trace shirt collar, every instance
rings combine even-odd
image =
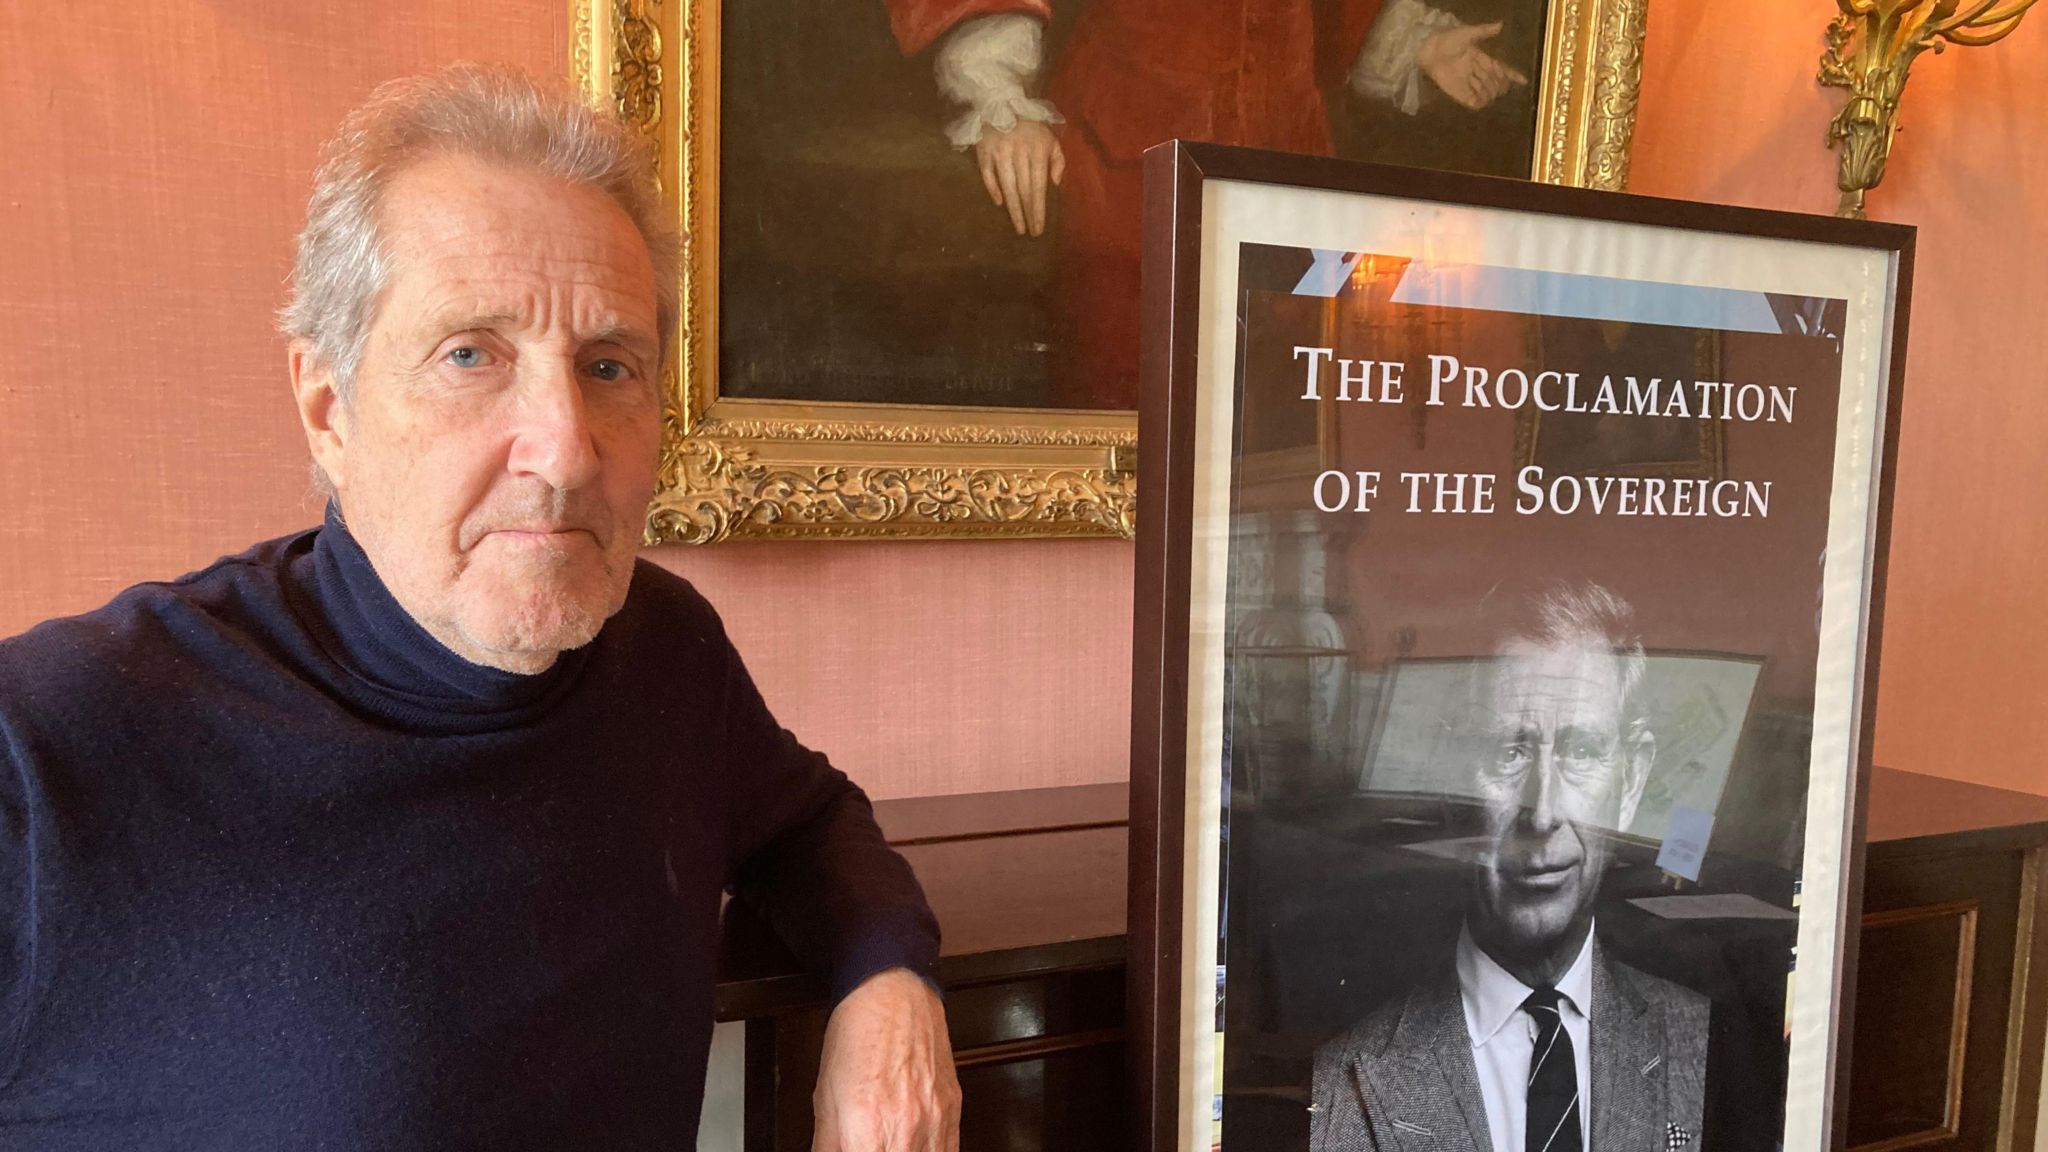
[[[1513,1018],[1533,989],[1515,978],[1475,944],[1468,927],[1461,931],[1456,954],[1456,970],[1468,1033],[1475,1048],[1485,1045]],[[1591,960],[1594,934],[1590,926],[1577,958],[1555,986],[1573,1010],[1583,1017],[1590,1018],[1591,1000]]]

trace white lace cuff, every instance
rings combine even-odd
[[[1022,120],[1057,124],[1062,118],[1050,102],[1030,96],[1027,89],[1035,84],[1042,64],[1043,25],[1028,14],[1008,13],[965,20],[949,33],[936,54],[934,67],[940,93],[966,110],[945,128],[949,140],[958,150],[972,147],[987,129],[1010,131]]]
[[[1448,13],[1430,7],[1421,0],[1391,0],[1374,24],[1347,79],[1350,87],[1361,96],[1391,104],[1405,114],[1415,115],[1421,107],[1423,87],[1417,53],[1424,41],[1438,32],[1463,26],[1460,20]]]

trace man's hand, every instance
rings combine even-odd
[[[1041,236],[1046,226],[1049,187],[1061,184],[1065,165],[1063,152],[1052,130],[1046,124],[1021,119],[1010,131],[984,130],[974,147],[982,181],[996,207],[1006,208],[1017,235]]]
[[[814,1100],[815,1124],[812,1152],[958,1152],[960,1096],[942,1003],[929,984],[900,967],[870,976],[838,1004],[828,1021]]]
[[[1497,35],[1504,29],[1501,21],[1484,25],[1470,25],[1447,29],[1429,36],[1417,50],[1417,65],[1443,92],[1468,109],[1484,109],[1515,86],[1528,84],[1527,75],[1489,55],[1479,45]]]

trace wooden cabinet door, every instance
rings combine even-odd
[[[2040,1079],[2042,1009],[2036,960],[2041,857],[2018,849],[1875,855],[1867,869],[1848,1075],[1847,1144],[1851,1152],[1876,1152],[2017,1149],[2031,1146]]]

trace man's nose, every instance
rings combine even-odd
[[[549,357],[544,364],[528,360],[522,367],[529,375],[520,382],[518,422],[508,467],[514,474],[535,476],[559,491],[578,488],[595,480],[599,470],[599,459],[582,388],[573,362]]]
[[[1555,830],[1560,821],[1557,792],[1558,786],[1552,756],[1547,748],[1538,752],[1525,778],[1522,798],[1524,823],[1533,833],[1546,834]]]

